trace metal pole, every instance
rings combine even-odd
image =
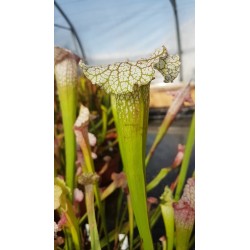
[[[70,30],[71,32],[71,28],[66,27],[58,24],[54,24],[54,28],[55,27],[63,29]]]
[[[171,3],[173,8],[175,18],[176,30],[177,40],[178,52],[180,59],[181,63],[182,61],[182,53],[181,40],[180,35],[179,22],[177,10],[176,0],[170,0]],[[180,69],[180,81],[184,80],[183,79],[183,64],[181,64]]]
[[[80,38],[79,38],[75,29],[73,25],[67,16],[61,8],[56,2],[55,0],[54,3],[56,7],[61,14],[63,16],[70,27],[72,31],[72,32],[76,38],[80,49],[82,56],[82,58],[86,64],[87,62],[86,57],[81,43]]]

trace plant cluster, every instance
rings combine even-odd
[[[194,244],[194,175],[187,180],[187,172],[194,141],[195,115],[192,119],[186,145],[179,145],[177,154],[171,166],[163,168],[148,184],[145,178],[146,169],[155,151],[190,93],[190,84],[185,85],[177,94],[158,130],[156,137],[147,155],[145,155],[148,122],[150,82],[154,79],[155,71],[161,72],[165,82],[172,82],[178,75],[180,66],[179,57],[168,54],[167,50],[164,46],[156,51],[148,58],[132,62],[128,61],[105,66],[88,66],[77,56],[70,51],[56,47],[55,52],[55,151],[54,209],[55,213],[54,229],[55,249],[77,250],[84,249],[140,249],[151,250],[155,249],[180,250],[188,250]],[[177,169],[179,173],[176,179],[170,186],[166,186],[159,199],[147,196],[148,192],[155,188],[170,172]],[[164,220],[165,230],[158,242],[153,242],[151,230],[160,218]],[[111,211],[107,211],[108,203],[111,199],[115,205]],[[113,219],[113,223],[107,220],[110,213]],[[82,73],[79,75],[80,68]]]

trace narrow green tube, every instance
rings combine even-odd
[[[86,204],[88,216],[88,220],[90,229],[90,233],[91,245],[92,249],[98,250],[102,250],[101,249],[98,232],[97,227],[96,219],[95,215],[94,202],[94,192],[93,185],[86,185],[85,188]]]
[[[67,202],[67,212],[65,213],[71,234],[73,244],[74,242],[75,250],[81,250],[81,235],[78,224],[77,218],[75,216],[71,203]]]
[[[60,107],[62,115],[64,133],[65,145],[65,150],[66,166],[65,172],[66,184],[71,190],[73,193],[74,185],[75,163],[76,150],[76,146],[75,137],[73,129],[74,123],[76,119],[77,99],[77,63],[80,59],[70,51],[59,47],[55,47],[54,54],[55,72],[55,76],[58,94],[59,95]]]
[[[124,94],[116,95],[112,99],[112,106],[115,111],[114,117],[118,134],[119,144],[125,173],[126,173],[132,206],[134,211],[136,222],[141,237],[143,242],[143,249],[148,250],[154,249],[149,224],[147,206],[147,201],[145,182],[145,153],[148,119],[149,97],[149,85],[139,87],[135,87],[133,92]]]
[[[74,86],[64,86],[66,87],[62,87],[58,88],[58,92],[60,101],[60,105],[62,114],[64,133],[65,145],[66,171],[66,184],[72,191],[74,188],[75,163],[76,146],[75,137],[74,133],[73,128],[76,118],[76,87]]]
[[[128,193],[127,198],[128,211],[129,219],[129,241],[130,249],[133,249],[133,245],[134,231],[134,217],[133,210],[131,202],[130,196]]]
[[[181,167],[180,171],[179,178],[176,190],[175,196],[175,200],[179,200],[184,186],[187,174],[188,168],[193,147],[195,140],[195,114],[194,112],[192,119],[188,136],[185,148],[184,156]]]
[[[82,105],[81,105],[80,109],[80,113],[75,124],[74,130],[79,132],[79,128],[81,132],[81,134],[80,139],[77,139],[78,143],[81,148],[84,158],[85,163],[85,167],[81,170],[86,173],[95,173],[95,171],[93,159],[91,155],[91,150],[88,138],[88,130],[89,116],[89,112],[88,108],[87,108]],[[101,222],[102,227],[104,230],[106,240],[109,242],[108,238],[108,234],[105,217],[105,212],[104,208],[103,203],[101,199],[100,191],[97,183],[93,183],[93,188],[96,200],[97,205],[101,216],[102,221]],[[108,250],[110,249],[109,243],[108,245]],[[76,135],[78,134],[77,132]],[[78,180],[79,182],[79,177]]]
[[[167,250],[173,250],[174,244],[174,209],[172,205],[173,201],[172,196],[172,191],[167,187],[166,186],[164,192],[160,198],[161,198],[161,205],[160,203],[162,215],[165,227],[167,243]]]

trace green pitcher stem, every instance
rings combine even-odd
[[[120,94],[112,96],[112,106],[114,110],[114,116],[118,134],[119,143],[123,164],[124,170],[126,174],[130,193],[131,201],[135,216],[137,226],[141,237],[143,241],[143,248],[146,250],[150,250],[154,249],[149,225],[146,196],[145,179],[145,152],[147,133],[149,102],[149,85],[139,87],[135,86],[133,93]]]
[[[95,215],[94,200],[94,192],[93,185],[86,185],[85,188],[85,192],[86,198],[85,196],[88,216],[88,220],[90,229],[90,233],[91,245],[92,249],[98,250],[102,250],[101,249],[98,232],[97,227],[96,219]]]
[[[130,195],[128,193],[127,198],[128,209],[129,223],[129,235],[130,249],[133,249],[133,241],[134,225],[134,221],[133,208],[132,208]]]
[[[83,169],[83,172],[94,173],[95,171],[93,159],[91,156],[91,150],[90,146],[88,142],[88,132],[87,130],[83,130],[83,136],[85,139],[82,144],[81,147],[85,162],[86,168],[86,170]],[[107,227],[105,217],[105,213],[103,203],[101,200],[101,196],[99,188],[97,183],[95,183],[94,185],[93,183],[94,196],[95,194],[96,201],[100,214],[102,220],[101,223],[107,242],[109,242],[108,235]],[[110,249],[109,243],[108,245],[108,249]]]
[[[186,178],[190,160],[195,140],[195,114],[194,112],[192,119],[189,131],[185,148],[184,158],[183,159],[180,171],[179,176],[178,182],[175,195],[175,200],[179,201],[185,182]]]
[[[78,222],[76,217],[75,216],[71,203],[67,202],[67,208],[68,208],[66,213],[65,214],[66,217],[68,222],[71,235],[73,243],[74,243],[75,249],[76,250],[81,250],[81,234],[79,228]]]
[[[59,96],[63,122],[64,131],[65,145],[66,168],[66,184],[71,190],[75,190],[74,189],[75,161],[76,149],[75,135],[74,134],[73,128],[76,118],[76,87],[74,86],[64,86],[66,87],[62,87],[58,88],[58,92]]]
[[[178,229],[178,232],[176,234],[176,250],[188,250],[189,248],[189,240],[191,235],[191,231],[186,229]]]
[[[172,205],[173,204],[172,191],[167,187],[166,186],[164,192],[160,198],[161,198],[161,203],[160,205],[163,219],[165,227],[167,243],[167,250],[173,250],[174,246],[174,209]]]

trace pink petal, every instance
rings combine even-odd
[[[83,192],[77,188],[75,188],[74,191],[74,197],[75,201],[79,202],[79,203],[83,200],[84,196]]]

